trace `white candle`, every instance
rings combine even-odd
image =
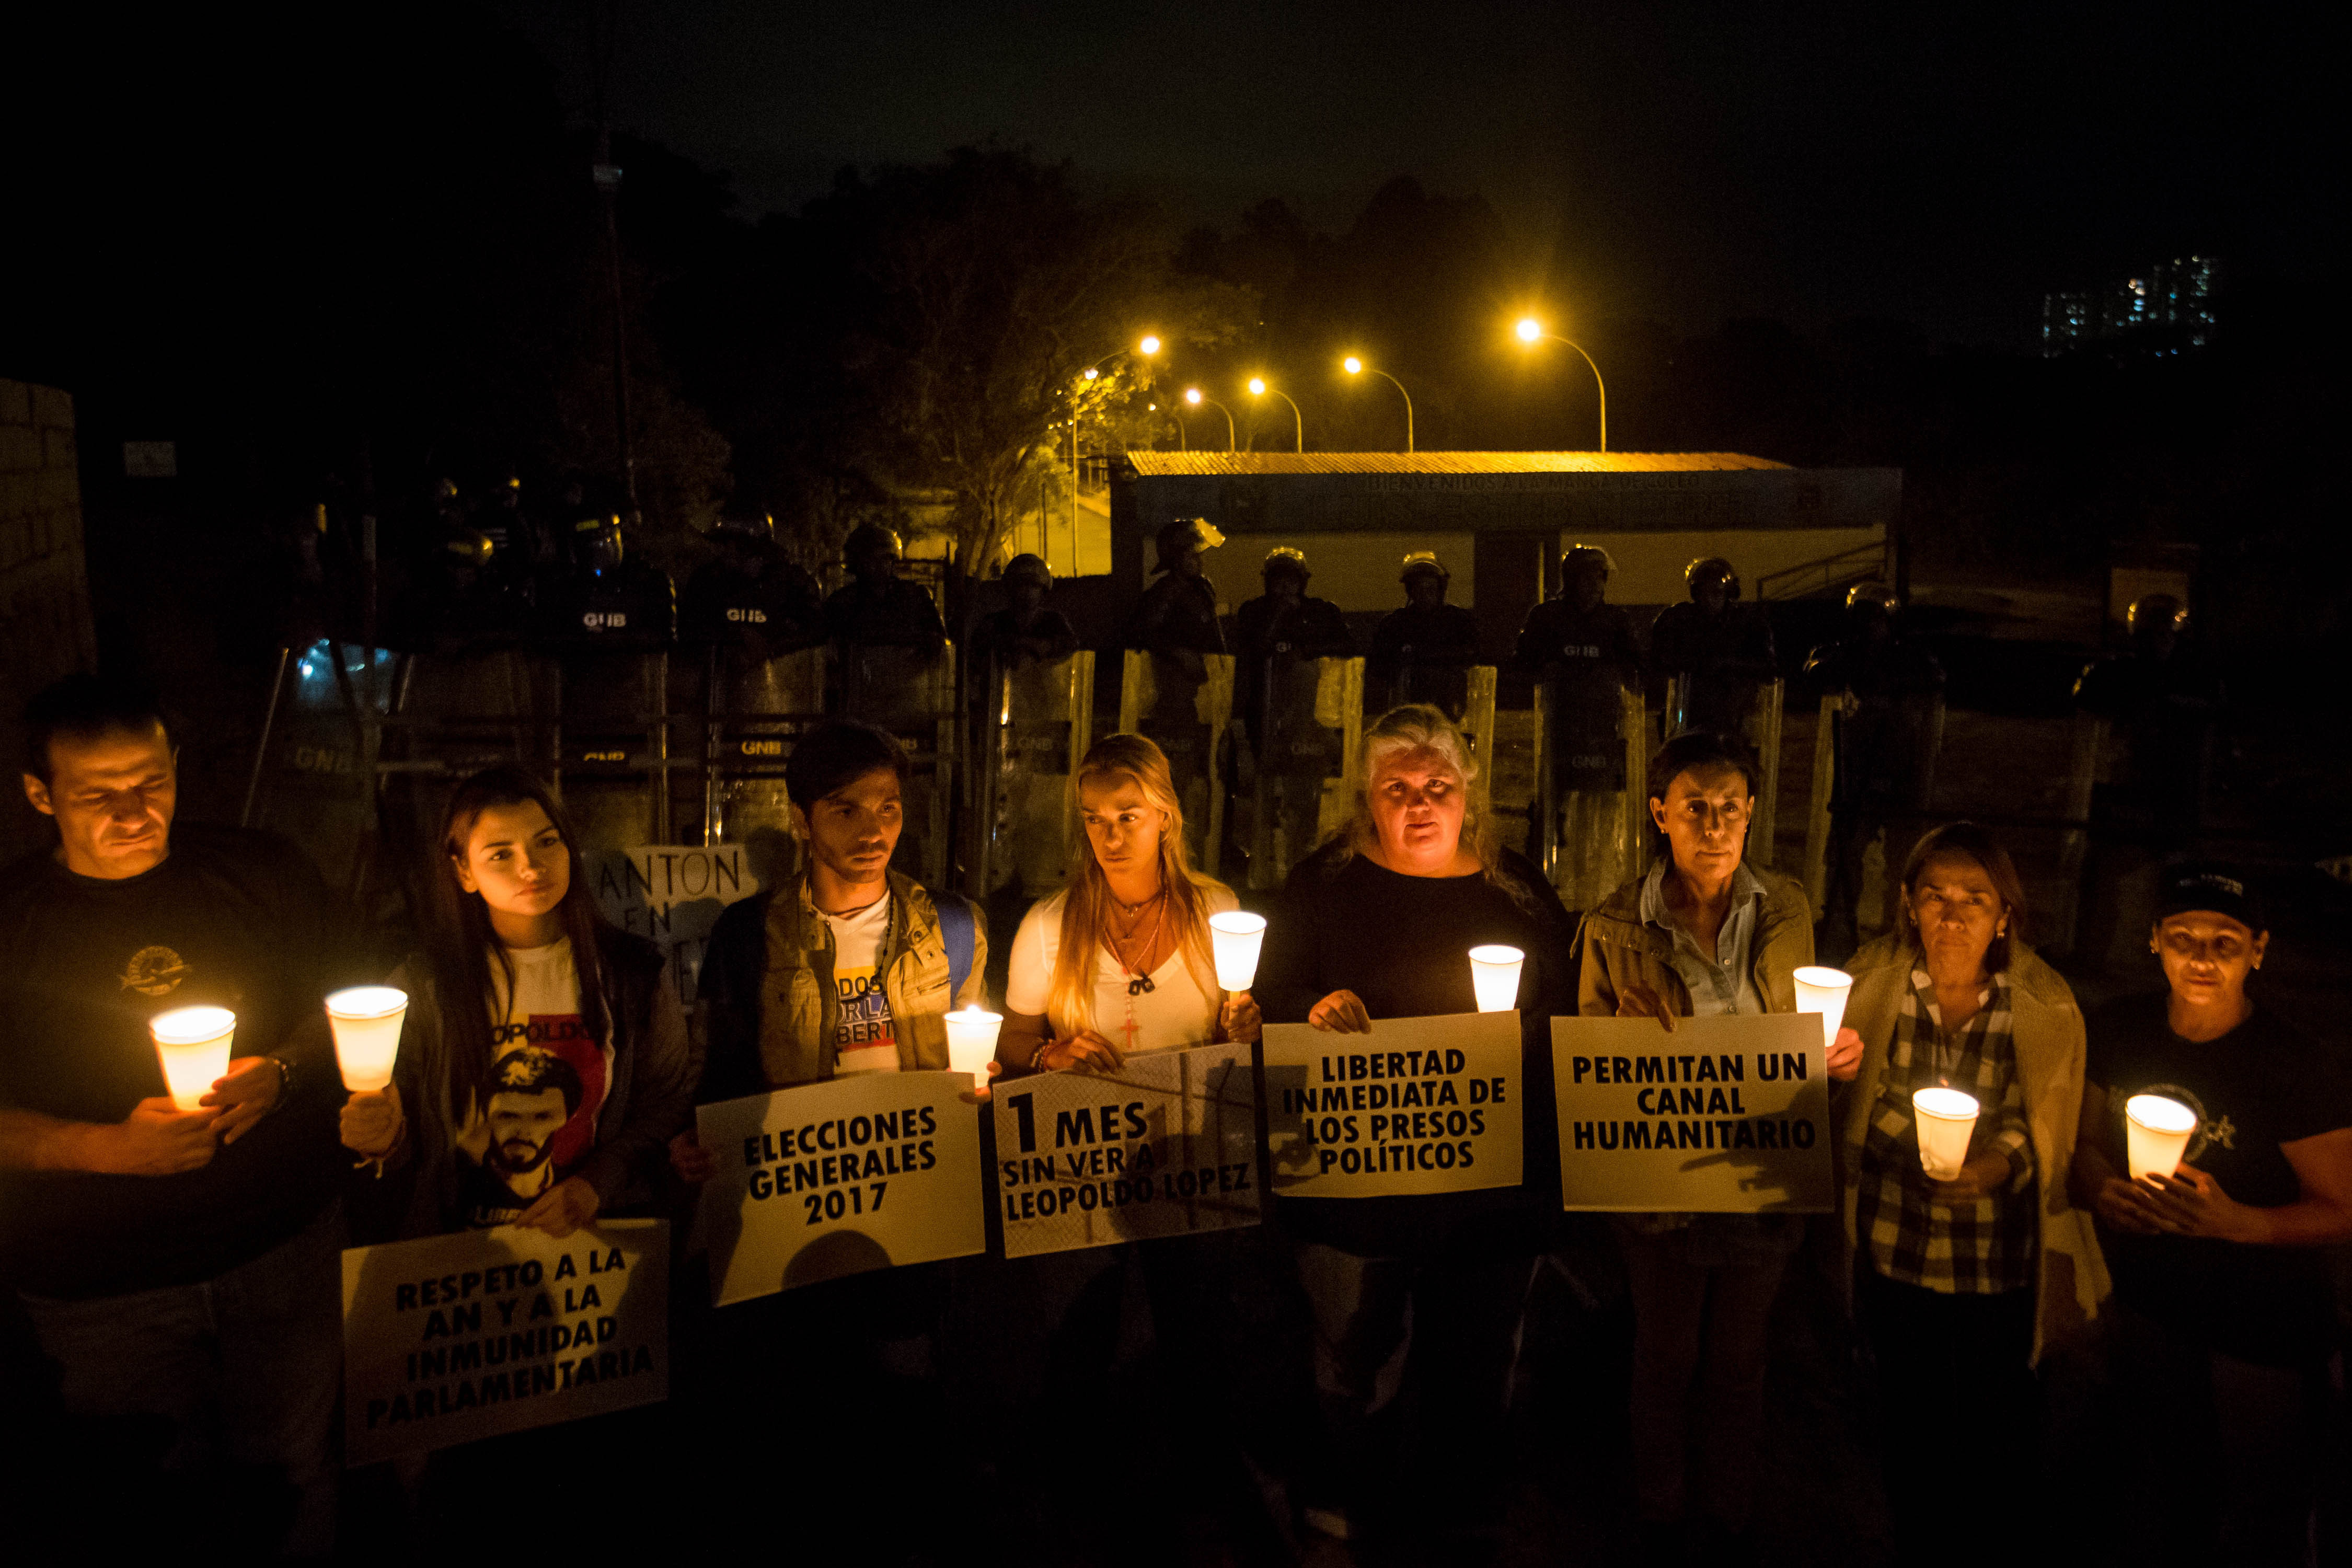
[[[1477,1008],[1482,1014],[1515,1010],[1525,953],[1520,950],[1505,945],[1485,945],[1468,950]]]
[[[2200,1121],[2195,1111],[2182,1103],[2163,1096],[2145,1094],[2129,1097],[2126,1106],[2126,1154],[2129,1177],[2136,1182],[2148,1175],[2171,1176],[2177,1170]]]
[[[1822,1018],[1825,1050],[1834,1044],[1853,979],[1845,972],[1824,966],[1802,966],[1792,972],[1799,1013],[1819,1013]]]
[[[1974,1124],[1979,1113],[1979,1103],[1971,1096],[1951,1088],[1934,1087],[1917,1089],[1913,1096],[1923,1168],[1931,1178],[1947,1181],[1957,1177],[1966,1160]]]
[[[977,1086],[987,1083],[987,1065],[994,1058],[1003,1016],[976,1007],[969,1007],[946,1013],[950,1070],[972,1075]]]
[[[1237,910],[1217,913],[1209,917],[1214,964],[1220,987],[1228,993],[1248,992],[1254,981],[1267,922],[1263,916]]]
[[[325,1001],[342,1079],[347,1089],[362,1092],[383,1090],[391,1081],[408,1000],[406,993],[386,986],[363,986],[331,994]]]
[[[192,1006],[160,1014],[151,1020],[151,1032],[170,1096],[180,1110],[198,1110],[198,1101],[227,1073],[236,1017],[229,1010],[215,1006]]]

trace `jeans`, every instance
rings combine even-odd
[[[60,1397],[68,1415],[87,1418],[159,1416],[171,1422],[175,1435],[162,1462],[172,1470],[253,1468],[275,1472],[294,1492],[293,1516],[278,1549],[287,1556],[324,1557],[334,1550],[336,1481],[333,1422],[342,1371],[340,1258],[344,1228],[340,1205],[331,1205],[295,1236],[250,1261],[194,1284],[82,1300],[21,1297],[42,1350],[61,1370]]]
[[[1634,1316],[1632,1397],[1636,1503],[1643,1520],[1662,1522],[1683,1520],[1693,1500],[1713,1520],[1735,1531],[1747,1528],[1752,1510],[1766,1367],[1766,1331],[1786,1265],[1786,1256],[1759,1247],[1709,1265],[1692,1261],[1692,1251],[1675,1233],[1645,1234],[1622,1225],[1615,1228],[1624,1258]]]
[[[2326,1368],[2324,1363],[2285,1367],[2251,1363],[2210,1350],[2117,1302],[2111,1302],[2109,1344],[2117,1430],[2111,1442],[2143,1442],[2163,1458],[2139,1466],[2126,1484],[2140,1493],[2124,1516],[2137,1521],[2141,1562],[2303,1565],[2314,1561],[2313,1516],[2320,1458],[2326,1445]]]
[[[1476,1513],[1493,1489],[1517,1326],[1531,1260],[1526,1252],[1504,1248],[1437,1252],[1419,1257],[1362,1257],[1318,1243],[1300,1247],[1297,1266],[1313,1319],[1315,1383],[1323,1416],[1325,1454],[1307,1481],[1309,1501],[1360,1507],[1381,1495],[1398,1448],[1389,1415],[1410,1379],[1419,1424],[1429,1436],[1422,1460],[1439,1484],[1417,1489],[1434,1498],[1454,1494]]]
[[[2039,1469],[2042,1441],[2040,1392],[2032,1370],[2035,1292],[2031,1287],[1992,1294],[1938,1291],[1886,1279],[1864,1258],[1857,1261],[1857,1306],[1860,1326],[1876,1364],[1883,1470],[1899,1558],[1918,1563],[1980,1558],[1982,1542],[1950,1529],[1955,1470],[1984,1463],[1990,1455],[2009,1455],[2018,1486],[2030,1488]]]

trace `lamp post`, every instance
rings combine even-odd
[[[1229,442],[1229,451],[1238,450],[1235,426],[1229,410],[1214,399],[1205,398],[1202,393],[1197,388],[1187,388],[1184,394],[1186,404],[1196,407],[1205,403],[1225,416],[1228,426]]]
[[[1294,415],[1296,450],[1303,455],[1303,417],[1296,402],[1277,390],[1271,388],[1262,377],[1252,377],[1247,384],[1247,390],[1254,398],[1269,395],[1281,398],[1291,409]]]
[[[1596,363],[1580,345],[1558,334],[1547,331],[1538,321],[1531,317],[1523,319],[1517,324],[1516,331],[1522,342],[1531,347],[1540,341],[1559,342],[1575,350],[1584,359],[1594,374],[1599,397],[1598,451],[1607,451],[1605,387]]]
[[[1072,575],[1077,574],[1078,560],[1077,533],[1081,477],[1080,436],[1080,412],[1074,397],[1072,428],[1073,475],[1071,523],[1072,556]],[[1099,378],[1103,365],[1129,354],[1148,360],[1157,355],[1162,345],[1157,334],[1146,333],[1138,342],[1134,350],[1119,349],[1087,367],[1081,374],[1080,381],[1089,384]],[[1041,505],[1041,537],[1044,533],[1043,512]],[[1043,552],[1050,563],[1049,551]]]
[[[1409,454],[1414,451],[1412,408],[1409,394],[1396,378],[1387,373],[1368,365],[1357,355],[1348,355],[1342,362],[1342,369],[1351,376],[1368,371],[1386,380],[1398,390],[1404,401],[1406,418],[1406,449]]]

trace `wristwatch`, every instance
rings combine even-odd
[[[281,1080],[279,1092],[273,1105],[283,1103],[289,1094],[297,1079],[298,1074],[294,1062],[290,1057],[282,1053],[270,1053],[267,1058],[279,1069]]]

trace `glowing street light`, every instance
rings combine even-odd
[[[1149,357],[1158,354],[1161,346],[1161,341],[1157,335],[1146,334],[1139,342],[1138,346],[1141,356]]]
[[[1294,415],[1295,438],[1297,451],[1303,454],[1303,417],[1295,401],[1277,390],[1270,388],[1263,377],[1252,377],[1246,384],[1249,393],[1254,398],[1270,395],[1280,398],[1290,406]]]
[[[1357,355],[1349,354],[1343,359],[1342,367],[1347,374],[1352,376],[1367,371],[1386,380],[1398,390],[1404,401],[1406,416],[1406,449],[1409,454],[1414,450],[1412,410],[1410,396],[1400,382],[1387,373],[1368,365]]]
[[[1533,317],[1526,317],[1517,321],[1515,331],[1521,342],[1530,347],[1543,341],[1559,342],[1573,349],[1584,358],[1595,375],[1599,399],[1598,451],[1606,452],[1606,409],[1605,388],[1596,363],[1580,345],[1558,334],[1548,332],[1539,321]]]
[[[1073,547],[1073,568],[1075,572],[1081,478],[1080,422],[1075,405],[1070,426],[1072,432],[1072,492],[1071,533]],[[1119,350],[1087,367],[1081,374],[1081,381],[1091,384],[1100,378],[1103,366],[1129,353],[1129,350]],[[1158,354],[1163,343],[1157,334],[1147,333],[1139,341],[1133,353],[1139,357],[1150,358]],[[1045,520],[1040,510],[1041,554],[1045,553]]]
[[[1196,408],[1204,403],[1224,415],[1228,425],[1229,443],[1229,451],[1237,450],[1237,444],[1234,423],[1229,411],[1220,403],[1213,399],[1206,398],[1198,387],[1187,388],[1183,395],[1186,403]]]

